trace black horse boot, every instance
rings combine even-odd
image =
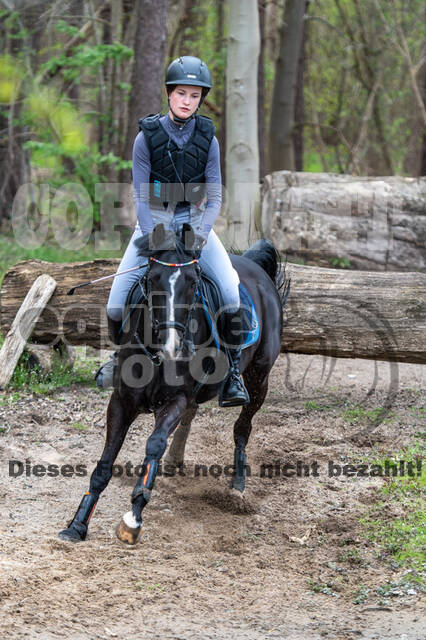
[[[98,387],[105,389],[113,386],[114,376],[114,372],[118,359],[116,350],[106,363],[100,367],[95,375],[96,383]],[[122,325],[122,321],[116,321],[107,316],[109,338],[113,344],[118,345],[118,339],[120,330]]]
[[[240,309],[234,313],[224,312],[224,322],[223,335],[227,349],[229,365],[229,370],[221,388],[219,395],[219,406],[224,407],[240,406],[250,403],[250,398],[239,372],[239,366],[241,354],[241,348],[243,340],[242,323],[242,310]]]

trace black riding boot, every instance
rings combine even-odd
[[[97,386],[105,389],[113,386],[115,365],[117,364],[117,351],[115,351],[106,363],[100,367],[95,375],[95,378]],[[122,321],[116,321],[107,316],[109,338],[114,345],[118,344],[119,331],[122,325]]]
[[[233,313],[228,312],[224,313],[224,324],[223,335],[227,348],[229,363],[229,370],[219,394],[219,405],[222,407],[228,407],[244,405],[250,402],[249,396],[239,372],[239,366],[241,354],[241,347],[243,339],[242,326],[242,312],[240,308],[237,312]]]

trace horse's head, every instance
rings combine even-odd
[[[149,258],[149,266],[146,276],[146,285],[149,311],[153,335],[153,346],[158,349],[160,358],[178,359],[187,356],[184,350],[192,344],[191,335],[193,331],[191,324],[192,314],[196,301],[196,291],[199,275],[198,261],[203,243],[202,238],[196,236],[191,226],[185,223],[180,233],[165,230],[164,225],[158,224],[150,235],[144,236],[137,241],[139,254]]]

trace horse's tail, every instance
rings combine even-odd
[[[282,262],[279,254],[272,242],[265,239],[261,239],[256,242],[247,250],[242,255],[260,265],[274,282],[281,302],[281,307],[283,311],[290,292],[291,279],[287,277],[286,273],[285,262]]]

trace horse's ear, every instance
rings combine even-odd
[[[152,233],[152,247],[154,250],[159,248],[163,245],[165,238],[166,233],[165,230],[164,225],[161,223],[156,225]]]
[[[186,252],[192,249],[194,245],[195,239],[195,234],[192,226],[185,222],[182,226],[181,234],[181,238],[184,245]]]

